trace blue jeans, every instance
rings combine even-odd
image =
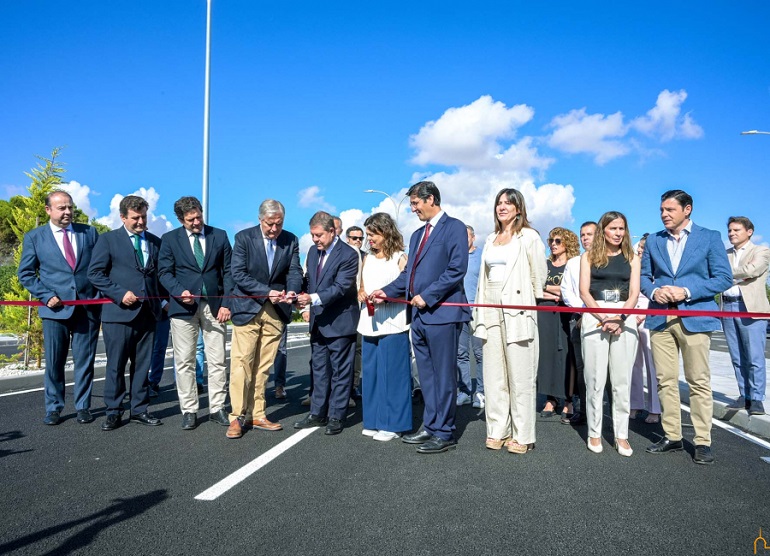
[[[196,346],[196,383],[200,385],[204,385],[204,374],[203,372],[205,359],[204,356],[204,350],[203,331],[202,328],[199,332],[199,334]]]
[[[457,357],[458,381],[458,391],[472,395],[474,390],[471,377],[470,350],[473,352],[476,364],[476,392],[483,394],[484,392],[482,365],[482,355],[483,347],[482,340],[471,335],[469,323],[463,323],[460,333]]]
[[[151,362],[148,379],[149,382],[157,385],[161,382],[165,364],[166,353],[169,341],[170,325],[170,319],[164,314],[161,320],[157,321],[153,346]]]
[[[722,323],[739,389],[740,395],[748,400],[764,401],[766,388],[766,364],[765,355],[767,324],[766,320],[730,318],[722,318]],[[723,307],[724,311],[746,312],[747,308],[742,300],[740,302],[724,303]]]

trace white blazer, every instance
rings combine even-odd
[[[506,305],[517,305],[536,306],[536,298],[542,298],[547,272],[545,246],[539,235],[534,229],[524,228],[512,238],[511,242],[514,246],[512,257],[506,264],[506,269],[502,292],[502,303]],[[503,317],[506,329],[506,342],[511,343],[532,340],[537,336],[537,318],[536,311],[503,309]],[[492,233],[486,240],[481,259],[481,267],[476,298],[476,303],[484,303],[486,286],[488,280],[488,271],[486,260],[488,250],[496,238],[496,234]],[[484,339],[488,337],[484,318],[485,310],[474,307],[472,324],[474,336]]]

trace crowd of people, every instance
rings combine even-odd
[[[457,407],[468,404],[485,411],[487,448],[523,455],[535,448],[538,396],[543,400],[540,417],[587,429],[587,448],[596,454],[603,450],[604,396],[611,405],[612,444],[620,456],[630,456],[629,419],[661,424],[665,435],[645,451],[660,454],[683,449],[678,378],[680,353],[689,389],[696,464],[714,463],[710,437],[713,406],[709,367],[710,333],[724,328],[741,397],[728,407],[755,415],[764,413],[766,319],[685,315],[688,310],[770,313],[765,287],[770,265],[770,249],[751,242],[755,227],[746,216],[728,220],[728,250],[717,233],[692,222],[693,200],[684,190],[666,191],[660,201],[662,228],[633,245],[626,216],[614,210],[580,226],[579,235],[561,226],[548,231],[545,243],[530,221],[523,195],[515,189],[502,189],[494,200],[494,232],[477,248],[474,229],[442,210],[440,189],[432,182],[421,181],[407,191],[412,212],[424,223],[406,243],[391,215],[377,212],[343,236],[339,218],[319,210],[308,223],[313,244],[302,267],[297,236],[284,229],[285,208],[279,201],[268,199],[259,206],[259,224],[237,233],[232,248],[226,231],[205,224],[200,201],[182,196],[173,207],[181,226],[160,238],[147,231],[147,201],[131,194],[120,202],[121,227],[99,236],[91,226],[73,223],[72,196],[58,189],[46,197],[49,222],[25,234],[18,276],[22,284],[40,301],[45,343],[45,425],[58,425],[65,402],[64,368],[70,346],[74,362],[76,422],[92,423],[91,398],[97,337],[101,326],[107,357],[102,430],[111,431],[123,426],[124,399],[130,397],[129,420],[154,427],[162,423],[148,409],[161,377],[149,375],[157,342],[171,331],[177,392],[184,431],[197,428],[203,352],[208,366],[209,420],[227,427],[226,438],[239,439],[248,428],[277,432],[284,427],[266,416],[266,388],[271,367],[275,369],[275,398],[285,399],[286,329],[296,307],[309,324],[311,349],[309,411],[293,428],[325,427],[327,436],[342,433],[351,400],[360,391],[364,434],[382,442],[399,438],[426,454],[446,452],[458,445],[454,434]],[[421,428],[413,433],[413,396],[417,387],[424,402]],[[230,368],[226,366],[227,323],[233,327]],[[69,304],[64,301],[107,299],[103,304]],[[628,315],[628,309],[650,308],[648,315]]]

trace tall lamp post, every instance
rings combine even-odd
[[[207,0],[206,44],[205,62],[204,107],[203,148],[203,166],[202,189],[202,203],[203,213],[208,219],[209,199],[209,124],[210,114],[209,110],[210,102],[210,69],[211,47],[211,22],[212,0]]]
[[[395,210],[395,216],[396,222],[397,228],[399,224],[399,220],[400,208],[402,203],[406,197],[405,195],[400,201],[396,202],[393,196],[383,191],[379,190],[368,189],[363,192],[368,193],[376,193],[381,194],[388,198],[393,203]]]
[[[770,132],[764,131],[752,130],[748,130],[750,131],[745,131],[741,132],[741,135],[755,135],[759,134],[766,135],[770,135]]]

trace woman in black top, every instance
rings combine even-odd
[[[582,255],[580,273],[580,295],[587,308],[609,307],[617,308],[619,314],[585,313],[582,319],[582,334],[588,429],[587,448],[596,454],[602,451],[601,441],[603,396],[609,367],[609,373],[612,386],[612,409],[615,447],[620,455],[631,456],[633,452],[628,442],[628,426],[630,407],[630,381],[638,340],[634,317],[627,323],[627,315],[622,312],[636,306],[640,287],[640,260],[633,251],[625,217],[622,213],[612,211],[604,214],[599,221],[593,244],[590,250]]]

